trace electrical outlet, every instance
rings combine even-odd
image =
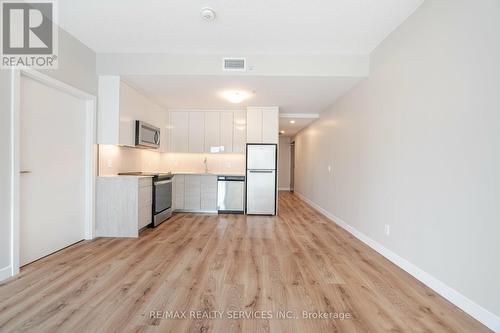
[[[386,224],[384,226],[384,232],[386,236],[389,236],[390,234],[390,225]]]
[[[331,173],[331,166],[330,165],[326,168],[328,169],[328,173]]]
[[[110,159],[108,159],[107,162],[107,166],[108,168],[112,168],[113,166],[113,161]]]

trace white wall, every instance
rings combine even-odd
[[[500,182],[500,2],[495,0],[427,0],[410,18],[384,41],[371,55],[371,75],[341,99],[316,122],[296,136],[296,191],[390,250],[404,258],[496,315],[500,314]],[[391,226],[391,236],[384,235],[384,223]],[[333,167],[331,175],[327,170],[328,164]]]
[[[5,278],[3,269],[10,266],[11,258],[10,250],[11,246],[10,242],[11,206],[12,201],[11,194],[11,157],[12,149],[10,115],[11,96],[10,71],[6,70],[0,70],[0,157],[0,268],[0,279]],[[89,93],[97,95],[96,57],[95,53],[63,30],[59,29],[59,69],[55,70],[46,70],[41,72]]]
[[[291,142],[289,137],[279,137],[279,151],[278,174],[278,188],[281,190],[290,190],[290,142]]]

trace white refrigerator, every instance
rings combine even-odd
[[[254,215],[276,215],[276,209],[277,169],[277,144],[247,144],[246,153],[246,213]]]

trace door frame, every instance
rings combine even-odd
[[[289,186],[290,192],[294,192],[295,188],[295,144],[295,140],[294,140],[290,142],[290,182]]]
[[[11,107],[11,130],[12,136],[11,140],[12,144],[11,151],[11,177],[12,181],[11,190],[11,194],[12,200],[11,205],[11,275],[13,276],[19,273],[20,269],[20,103],[22,94],[21,87],[21,77],[27,77],[45,85],[71,95],[84,101],[86,105],[86,124],[85,153],[85,215],[84,219],[85,223],[85,239],[89,240],[95,238],[95,184],[97,171],[96,162],[97,158],[96,139],[96,96],[90,94],[35,70],[27,68],[28,69],[15,69],[11,71],[12,100]]]

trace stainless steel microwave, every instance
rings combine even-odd
[[[135,140],[135,144],[137,147],[141,147],[157,149],[160,145],[160,129],[154,126],[138,120],[136,122]]]

